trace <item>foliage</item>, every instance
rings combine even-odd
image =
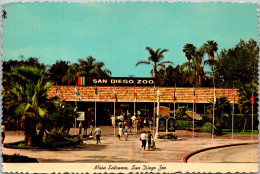
[[[33,146],[27,146],[24,141],[20,142],[10,143],[5,143],[4,146],[5,148],[22,149],[48,149],[62,147],[72,146],[80,144],[83,141],[80,138],[76,137],[67,137],[63,140],[65,141],[54,142],[56,141],[48,142],[45,141],[40,144]]]
[[[215,108],[214,113],[215,124],[216,132],[219,132],[221,134],[222,125],[225,117],[230,117],[231,110],[231,106],[227,98],[226,97],[222,97],[220,98],[216,98]],[[210,105],[209,105],[207,109],[207,113],[210,114],[211,122],[213,121],[213,99]]]
[[[154,50],[150,47],[146,47],[146,48],[149,52],[150,56],[148,57],[148,61],[140,61],[136,63],[136,67],[137,66],[141,64],[146,64],[148,65],[152,64],[153,68],[150,73],[151,73],[152,78],[153,77],[158,77],[158,73],[156,72],[158,72],[157,68],[160,67],[164,69],[166,68],[165,64],[168,63],[173,64],[173,62],[169,61],[160,62],[162,61],[164,57],[163,53],[167,52],[169,50],[165,49],[161,50],[161,48],[159,48],[156,50]]]
[[[215,66],[219,63],[213,58],[215,58],[214,53],[216,53],[218,49],[218,45],[215,41],[211,40],[207,41],[202,47],[203,51],[208,54],[208,60],[205,60],[204,63],[210,65],[211,69],[211,73],[212,73],[211,75],[213,80],[212,83],[213,81],[212,85],[215,85]]]
[[[17,162],[22,163],[34,163],[32,162],[37,163],[38,161],[38,160],[34,158],[30,158],[27,156],[21,156],[20,154],[8,155],[3,154],[2,156],[3,158],[3,162],[8,163],[19,163]]]
[[[181,66],[177,65],[174,69],[174,67],[170,65],[166,68],[167,69],[161,68],[158,73],[158,77],[159,77],[161,81],[161,85],[164,86],[175,86],[176,83],[176,86],[182,86],[187,85],[189,84],[185,84],[180,77],[182,76],[182,72],[179,71],[179,67]]]
[[[50,69],[48,71],[49,78],[51,82],[56,83],[58,85],[62,85],[62,79],[65,75],[69,68],[70,61],[69,63],[69,61],[65,61],[59,60],[60,61],[56,61],[56,63],[51,65]]]
[[[37,144],[41,144],[45,130],[50,130],[54,127],[64,126],[65,128],[70,127],[67,123],[71,122],[74,118],[78,116],[72,107],[68,104],[59,101],[57,97],[52,98],[48,98],[48,91],[52,84],[48,80],[46,77],[46,73],[43,70],[28,66],[22,66],[13,68],[11,73],[5,73],[6,77],[12,82],[9,89],[5,87],[5,89],[3,93],[3,97],[5,102],[3,105],[4,110],[4,114],[9,114],[4,118],[8,117],[13,118],[17,120],[21,120],[24,124],[23,124],[25,132],[25,145],[31,146]],[[36,132],[36,128],[40,128],[40,132]]]
[[[181,106],[177,108],[179,109],[176,110],[176,119],[181,119],[181,121],[186,114],[186,110],[187,110],[185,106]]]
[[[212,133],[212,123],[206,122],[207,123],[203,124],[202,128],[201,126],[201,131],[203,132]]]
[[[258,70],[259,52],[259,48],[257,44],[257,42],[252,39],[251,39],[247,42],[241,39],[240,41],[234,48],[224,49],[221,51],[217,58],[217,59],[219,63],[217,67],[216,65],[216,79],[218,83],[216,83],[220,86],[227,87],[232,87],[234,86],[239,87],[244,85],[242,84],[250,84],[253,80],[257,81],[258,77]]]
[[[252,93],[253,91],[254,96],[255,104],[253,105],[255,113],[259,112],[258,111],[257,109],[258,105],[257,103],[258,99],[258,88],[256,83],[252,82],[251,84],[244,84],[244,85],[240,87],[239,92],[238,107],[241,112],[243,115],[244,124],[243,131],[245,131],[247,122],[250,116],[250,112],[252,115],[252,106],[251,101]]]
[[[171,134],[167,134],[159,136],[159,139],[175,139],[175,140],[179,138],[174,134],[170,133]]]
[[[82,141],[77,137],[73,137],[63,131],[61,130],[63,129],[56,129],[54,130],[49,132],[45,134],[44,138],[43,139],[43,143],[48,144],[62,143],[65,144],[76,143],[80,141]]]
[[[183,73],[182,78],[184,82],[188,82],[191,84],[195,84],[196,87],[199,87],[203,85],[203,81],[206,80],[206,76],[204,72],[204,68],[202,65],[203,61],[204,51],[202,48],[198,49],[193,45],[191,44],[186,44],[183,50],[186,56],[187,56],[188,62],[183,63],[180,67],[179,71],[182,72],[183,70]]]
[[[190,127],[192,127],[192,122],[190,121],[188,121],[176,120],[176,126],[177,130],[185,130]]]
[[[96,62],[96,59],[91,56],[90,56],[85,59],[87,60],[81,59],[79,59],[79,64],[77,63],[72,64],[68,69],[65,75],[63,76],[62,81],[63,84],[72,85],[70,84],[74,85],[76,82],[76,77],[79,76],[99,77],[108,77],[112,74],[110,70],[106,69],[103,70],[104,64],[105,66],[104,62]]]

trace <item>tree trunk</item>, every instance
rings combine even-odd
[[[45,128],[46,127],[42,126],[37,136],[37,144],[41,144],[43,141],[44,131],[45,133]]]
[[[244,132],[245,132],[247,122],[247,118],[245,116],[244,121],[243,133]]]
[[[35,144],[37,136],[36,135],[36,124],[34,118],[26,118],[24,121],[25,137],[25,145],[27,146],[31,146]]]

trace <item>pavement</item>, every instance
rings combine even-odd
[[[129,134],[128,140],[124,140],[124,136],[121,142],[114,134],[114,129],[110,126],[101,126],[102,133],[101,140],[101,144],[97,144],[95,139],[84,140],[84,144],[79,145],[72,147],[68,147],[52,149],[34,149],[32,150],[3,148],[3,154],[18,154],[37,159],[41,163],[122,163],[183,163],[184,157],[198,150],[217,146],[221,146],[244,143],[254,143],[256,144],[242,145],[234,147],[228,147],[206,151],[192,155],[188,160],[188,162],[203,163],[207,162],[230,163],[234,162],[237,163],[258,163],[258,135],[254,135],[252,141],[250,135],[237,135],[235,134],[233,139],[231,139],[231,135],[226,134],[226,135],[211,138],[211,134],[205,133],[196,133],[195,131],[194,138],[192,131],[181,130],[177,130],[175,134],[182,139],[177,141],[165,140],[156,139],[156,149],[148,150],[146,149],[145,151],[141,149],[141,143],[139,139],[140,133],[134,135],[133,132]],[[7,131],[6,136],[5,143],[16,142],[24,139],[23,132]],[[74,129],[71,129],[70,134],[74,134]],[[115,135],[117,135],[118,130],[116,129]],[[145,128],[146,131],[150,129]],[[216,159],[216,153],[218,157]]]

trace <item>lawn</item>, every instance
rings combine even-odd
[[[251,135],[251,130],[245,130],[245,132],[242,131],[238,129],[234,129],[234,134],[250,135]],[[222,129],[222,133],[225,134],[232,134],[232,129]],[[255,135],[259,134],[259,131],[257,130],[253,130],[253,134]]]

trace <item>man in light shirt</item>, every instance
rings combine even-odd
[[[146,146],[147,136],[145,131],[143,131],[140,137],[141,142],[142,140],[142,144],[141,149],[142,147],[145,151]]]

